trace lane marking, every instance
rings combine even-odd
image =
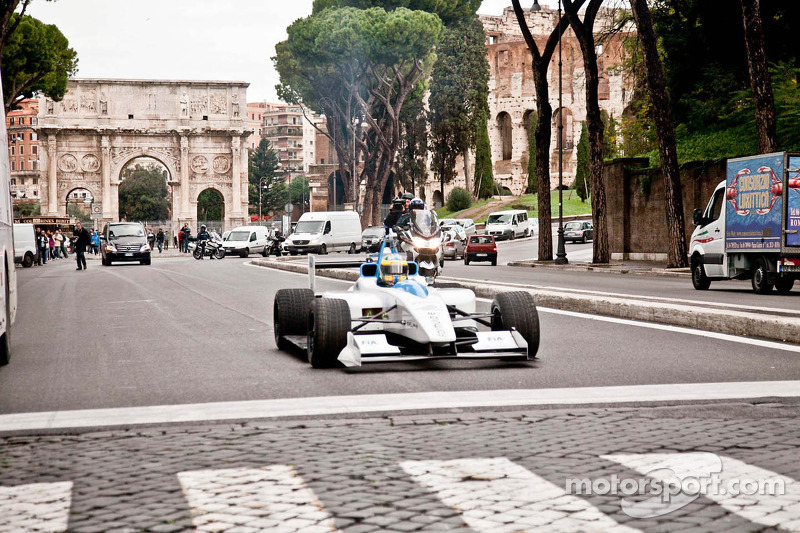
[[[665,505],[661,496],[638,502],[623,500],[622,507],[626,514],[633,516],[637,514],[653,516],[653,512],[665,514],[684,506],[701,495],[715,502],[728,511],[748,521],[787,531],[800,532],[800,520],[796,511],[785,510],[790,507],[796,509],[800,504],[800,483],[793,479],[730,457],[700,452],[687,453],[667,453],[608,455],[601,458],[620,464],[649,477],[666,482],[672,482],[674,487],[680,488],[682,481],[687,491],[672,495],[672,502],[669,497]],[[712,476],[718,478],[720,483],[703,483],[704,478],[711,480]],[[702,482],[694,486],[694,479]]]
[[[800,316],[800,311],[786,308],[770,308],[718,302],[680,299],[656,296],[643,295],[634,293],[617,293],[560,287],[556,287],[519,284],[487,280],[478,280],[443,276],[442,279],[447,281],[480,284],[490,284],[505,287],[553,292],[561,292],[628,299],[633,298],[637,300],[655,303],[664,303],[687,304],[703,308],[726,309],[746,311],[769,312]]]
[[[13,486],[0,486],[0,515],[2,522],[0,526],[0,531],[38,531],[55,533],[67,530],[71,501],[72,482],[54,482],[52,483],[38,483]]]
[[[314,493],[290,465],[272,465],[261,468],[241,468],[179,472],[177,476],[192,513],[192,522],[198,531],[218,532],[235,526],[254,531],[299,531],[311,533],[326,533],[337,531],[331,516],[325,511]]]
[[[725,341],[757,346],[765,348],[800,353],[800,346],[796,345],[737,336],[695,329],[649,322],[645,322],[576,312],[537,306],[537,310],[541,312],[561,315],[590,320],[613,323],[630,326],[661,330],[677,333],[712,338]],[[476,301],[491,303],[492,299],[482,298],[476,298]]]
[[[506,533],[539,529],[565,531],[602,532],[635,532],[640,530],[621,525],[584,499],[567,494],[564,488],[556,485],[503,457],[489,458],[460,459],[447,461],[408,461],[400,463],[401,467],[417,482],[436,494],[443,503],[462,512],[461,516],[469,527],[479,533]]]
[[[763,381],[759,382],[698,383],[597,387],[454,391],[313,397],[171,405],[23,413],[0,415],[0,432],[95,427],[124,427],[142,424],[168,424],[186,422],[265,419],[287,417],[430,410],[522,406],[640,403],[754,399],[761,398],[800,398],[800,381]]]

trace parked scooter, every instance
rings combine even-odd
[[[213,259],[223,259],[225,256],[225,250],[223,246],[223,242],[221,240],[213,239],[205,240],[205,247],[202,242],[197,242],[193,253],[193,257],[198,260],[202,259],[204,257],[210,257]]]
[[[408,220],[405,225],[401,219],[401,224],[395,227],[394,231],[399,242],[399,248],[407,253],[408,259],[414,261],[418,264],[419,272],[430,283],[442,273],[443,263],[442,232],[435,212],[422,209],[416,209],[409,212]]]

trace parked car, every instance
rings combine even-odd
[[[471,236],[475,234],[477,229],[474,220],[469,218],[465,219],[452,219],[455,223],[459,225],[464,229],[467,236]]]
[[[572,221],[564,225],[564,241],[580,242],[585,243],[593,239],[593,227],[592,222],[586,221]]]
[[[446,225],[450,225],[458,223],[458,220],[454,218],[441,218],[443,219],[439,219],[439,224],[442,226]]]
[[[454,259],[463,258],[468,238],[464,229],[458,223],[446,226],[442,226],[443,238],[443,248],[444,258],[449,259]]]
[[[140,223],[132,222],[118,222],[116,223],[106,223],[101,236],[101,258],[103,266],[111,266],[114,261],[132,262],[137,261],[142,265],[151,265],[151,249],[148,243],[147,236],[144,226]]]
[[[380,246],[385,236],[386,231],[383,226],[370,226],[362,232],[360,251],[372,253],[379,251]]]
[[[485,233],[493,236],[499,239],[508,239],[512,240],[518,237],[526,237],[530,235],[530,231],[527,212],[523,210],[509,210],[492,213],[488,216],[486,224]]]
[[[353,211],[343,212],[311,212],[303,214],[300,218],[291,236],[286,240],[285,245],[291,255],[314,252],[324,255],[333,251],[344,251],[356,254],[361,242],[362,229],[359,214]]]
[[[23,267],[28,268],[34,264],[37,253],[36,239],[35,234],[34,225],[29,223],[14,223],[13,226],[14,251],[15,255],[15,262],[21,263]]]
[[[472,261],[485,262],[490,262],[494,267],[497,263],[497,248],[494,236],[488,235],[472,235],[469,239],[464,255],[464,261],[465,265],[469,265]]]
[[[238,255],[241,257],[245,257],[254,252],[266,257],[268,253],[268,242],[270,235],[270,230],[263,226],[242,226],[233,229],[223,237],[224,248],[226,255]]]

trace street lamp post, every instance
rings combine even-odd
[[[558,137],[557,146],[558,152],[559,186],[559,211],[558,240],[555,264],[563,265],[568,263],[565,247],[563,219],[563,105],[562,100],[563,96],[562,87],[562,47],[563,29],[561,25],[562,11],[561,0],[558,1],[558,19],[559,31],[558,52],[559,56],[558,61],[558,89],[559,93],[558,106]]]

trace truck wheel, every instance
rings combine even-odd
[[[320,247],[319,252],[320,255],[326,255],[327,253],[327,246],[324,244],[323,243]]]
[[[309,363],[315,368],[329,368],[337,365],[337,359],[340,352],[347,345],[347,334],[351,328],[351,318],[348,304],[345,300],[330,298],[322,298],[313,300],[308,317],[308,332],[307,353]]]
[[[348,251],[348,254],[356,254],[357,252],[355,243],[351,243],[350,247]]]
[[[10,362],[11,348],[11,331],[11,309],[10,298],[9,275],[8,265],[6,261],[5,274],[5,281],[4,285],[5,289],[5,323],[6,329],[4,334],[0,338],[0,366],[6,365]]]
[[[34,257],[32,253],[31,252],[27,252],[24,256],[22,262],[22,266],[25,268],[29,268],[33,266],[34,261]]]
[[[773,288],[773,284],[769,283],[768,270],[766,262],[763,258],[760,258],[755,261],[751,275],[753,275],[751,279],[753,291],[758,294],[767,294],[771,292]]]
[[[521,334],[528,344],[529,357],[534,358],[538,351],[540,336],[539,321],[534,297],[530,293],[522,291],[506,292],[497,294],[492,304],[491,311],[492,315],[491,322],[493,331],[499,331],[515,329]]]
[[[775,281],[775,288],[779,294],[789,294],[793,287],[794,283],[794,279],[790,278],[781,278]]]
[[[292,345],[283,338],[287,335],[306,335],[308,331],[307,326],[308,313],[314,298],[314,292],[310,289],[281,289],[276,292],[273,309],[273,320],[275,340],[279,349],[287,349]]]
[[[702,262],[699,258],[694,258],[692,261],[692,281],[693,285],[696,290],[707,290],[710,285],[710,279],[706,276]]]

